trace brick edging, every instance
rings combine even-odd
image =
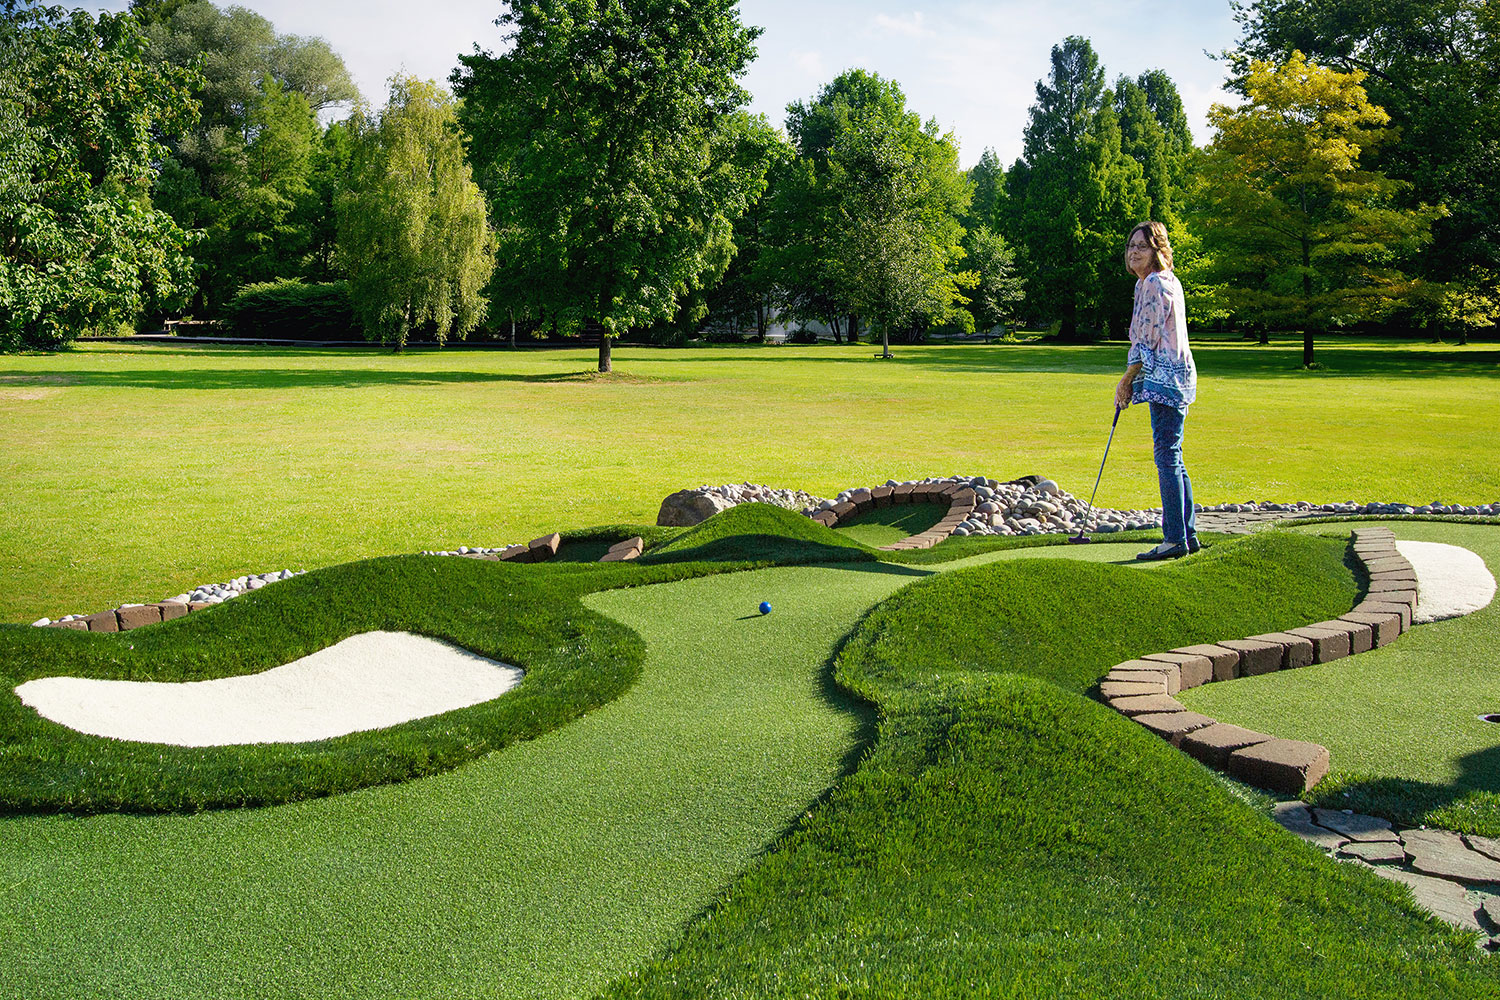
[[[978,506],[977,493],[970,484],[957,482],[936,482],[932,483],[909,483],[854,490],[849,499],[812,516],[813,520],[831,529],[841,521],[875,509],[899,504],[945,502],[949,504],[948,511],[938,523],[926,531],[906,537],[895,543],[880,547],[883,552],[930,548],[948,537]]]
[[[1115,665],[1098,684],[1102,701],[1207,765],[1243,781],[1277,792],[1299,795],[1314,786],[1329,771],[1330,752],[1320,744],[1284,739],[1227,724],[1191,711],[1171,696],[1182,690],[1208,683],[1328,662],[1388,644],[1410,627],[1417,600],[1416,575],[1410,563],[1397,550],[1393,531],[1384,525],[1353,530],[1353,551],[1370,577],[1365,599],[1351,611],[1335,619],[1283,631],[1178,648],[1165,653],[1151,654]]]

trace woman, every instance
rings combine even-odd
[[[1115,403],[1122,410],[1134,402],[1149,403],[1155,460],[1158,471],[1163,514],[1163,543],[1136,556],[1144,561],[1176,558],[1198,550],[1191,483],[1183,462],[1182,445],[1186,412],[1196,396],[1196,371],[1187,338],[1183,291],[1172,270],[1172,250],[1165,227],[1159,222],[1143,222],[1132,230],[1127,242],[1126,266],[1136,277],[1127,369],[1116,390]]]

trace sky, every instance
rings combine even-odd
[[[1206,113],[1213,102],[1233,103],[1222,89],[1226,66],[1210,57],[1232,46],[1239,36],[1228,0],[991,0],[984,2],[889,3],[876,0],[740,0],[742,21],[765,29],[757,44],[759,55],[741,82],[753,96],[750,109],[783,126],[788,103],[810,99],[844,69],[864,68],[900,83],[910,109],[955,135],[964,167],[972,166],[988,146],[1008,165],[1020,155],[1028,109],[1035,101],[1035,84],[1049,73],[1051,47],[1074,33],[1090,39],[1110,80],[1162,68],[1176,82],[1199,144],[1209,141]],[[492,23],[501,10],[498,0],[323,0],[248,0],[243,4],[271,21],[279,33],[323,36],[344,60],[366,100],[383,105],[387,79],[397,71],[445,83],[460,53],[503,48],[502,31]],[[83,4],[93,11],[125,9],[127,0]]]

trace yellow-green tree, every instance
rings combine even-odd
[[[353,161],[347,190],[337,200],[339,262],[348,276],[351,303],[368,336],[401,349],[413,328],[429,328],[440,345],[452,334],[462,338],[484,318],[487,304],[482,293],[495,267],[496,240],[487,218],[484,196],[472,178],[458,126],[453,96],[433,82],[398,76],[392,79],[389,103],[377,117],[358,109],[352,119]]]
[[[1215,105],[1208,116],[1217,133],[1205,162],[1206,217],[1201,228],[1229,309],[1243,318],[1304,331],[1303,365],[1312,365],[1314,336],[1352,323],[1378,319],[1419,293],[1420,286],[1402,267],[1430,238],[1431,225],[1444,210],[1427,206],[1400,207],[1396,200],[1407,185],[1361,166],[1361,156],[1389,138],[1387,114],[1368,100],[1359,71],[1343,73],[1310,62],[1297,51],[1284,65],[1253,62],[1242,84],[1247,101],[1237,108]]]

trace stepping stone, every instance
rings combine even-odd
[[[1213,678],[1213,662],[1207,656],[1177,652],[1147,654],[1140,659],[1146,662],[1155,662],[1177,666],[1180,689],[1188,689],[1210,682]]]
[[[1181,712],[1186,710],[1182,704],[1166,694],[1153,694],[1149,695],[1130,695],[1109,699],[1109,705],[1120,713],[1129,717],[1152,713],[1162,713]]]
[[[1271,736],[1230,724],[1218,723],[1186,734],[1181,740],[1181,749],[1208,766],[1221,771],[1226,768],[1230,754],[1239,749],[1271,740]]]
[[[1412,856],[1411,867],[1422,873],[1455,881],[1500,883],[1500,862],[1468,848],[1459,834],[1441,830],[1426,829],[1404,830],[1400,835],[1408,853]]]
[[[1309,626],[1287,630],[1288,634],[1309,639],[1313,646],[1313,662],[1320,664],[1347,657],[1350,651],[1350,635],[1346,632],[1321,629]]]
[[[1222,641],[1219,645],[1237,651],[1240,655],[1240,676],[1252,676],[1279,671],[1284,654],[1283,647],[1277,644],[1248,638]]]
[[[1317,784],[1328,771],[1330,755],[1326,748],[1313,743],[1283,739],[1274,739],[1239,749],[1230,754],[1228,772],[1230,776],[1256,786],[1287,794],[1300,794]]]
[[[1341,855],[1357,858],[1371,864],[1400,864],[1405,862],[1407,855],[1399,842],[1378,842],[1350,841],[1337,849]]]
[[[1468,899],[1463,887],[1455,883],[1406,871],[1399,868],[1376,866],[1369,869],[1381,877],[1407,885],[1411,888],[1414,901],[1420,906],[1444,920],[1468,929],[1482,930],[1477,917],[1477,909]]]
[[[1492,927],[1500,927],[1500,897],[1486,895],[1481,905],[1480,914]]]
[[[1500,862],[1500,840],[1466,833],[1464,840],[1470,848]]]
[[[1290,822],[1294,823],[1311,824],[1312,820],[1310,808],[1306,803],[1299,800],[1288,801],[1275,803],[1272,808],[1272,818],[1281,825]]]
[[[1174,649],[1169,652],[1192,655],[1204,656],[1211,660],[1213,680],[1218,681],[1233,679],[1239,675],[1240,655],[1238,651],[1216,644],[1199,644]]]
[[[1273,643],[1282,647],[1282,654],[1280,669],[1293,669],[1308,666],[1313,663],[1313,645],[1310,639],[1286,633],[1270,633],[1250,637],[1251,640]]]
[[[1357,841],[1370,842],[1399,842],[1399,837],[1387,820],[1378,817],[1327,809],[1317,808],[1312,811],[1315,822]]]
[[[1175,712],[1152,713],[1135,716],[1133,720],[1152,732],[1162,737],[1175,746],[1180,746],[1183,737],[1190,732],[1215,724],[1216,720],[1198,713],[1184,710]]]
[[[1347,838],[1327,830],[1310,822],[1304,823],[1287,820],[1280,824],[1284,829],[1296,835],[1301,839],[1328,851],[1335,851],[1340,849],[1349,842]]]

